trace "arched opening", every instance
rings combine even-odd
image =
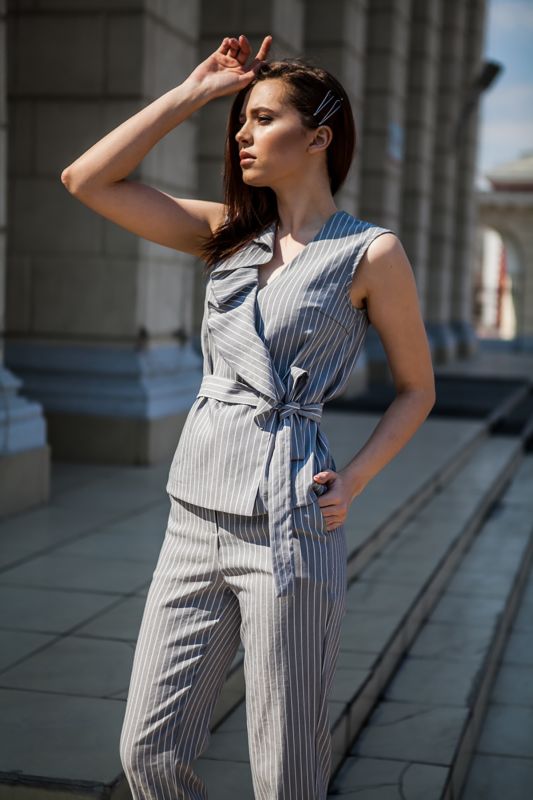
[[[524,270],[519,246],[512,235],[505,231],[488,226],[481,229],[481,239],[480,254],[474,275],[473,310],[473,320],[477,336],[483,340],[510,346],[517,342],[523,330],[524,315],[523,311],[524,293]]]

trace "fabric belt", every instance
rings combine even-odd
[[[254,420],[263,429],[273,415],[278,415],[277,422],[273,427],[274,441],[268,456],[268,522],[276,597],[294,595],[294,563],[292,530],[291,459],[304,457],[304,468],[299,475],[297,497],[307,496],[308,487],[312,483],[314,464],[311,456],[303,452],[305,438],[301,429],[304,416],[320,424],[324,404],[319,402],[304,404],[292,401],[276,400],[258,394],[250,389],[249,385],[237,380],[205,374],[196,397],[205,396],[227,402],[247,404],[255,407]]]

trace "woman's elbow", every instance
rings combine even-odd
[[[61,177],[61,182],[70,193],[73,193],[73,185],[72,176],[70,172],[68,167],[62,170]]]

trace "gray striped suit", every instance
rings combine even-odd
[[[370,241],[388,230],[341,211],[334,212],[311,242],[260,290],[257,266],[272,259],[275,231],[274,223],[235,255],[215,265],[208,279],[202,328],[204,376],[174,454],[166,487],[171,504],[168,526],[147,599],[136,649],[120,745],[122,762],[135,799],[207,798],[206,787],[190,765],[208,746],[210,716],[241,637],[245,648],[246,708],[251,770],[256,800],[322,800],[326,797],[331,759],[327,698],[335,667],[346,592],[346,547],[344,525],[328,532],[317,498],[326,489],[313,481],[315,472],[337,468],[320,423],[324,403],[342,393],[361,349],[369,323],[366,311],[352,307],[349,294],[353,275]]]

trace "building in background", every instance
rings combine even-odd
[[[520,158],[503,164],[486,174],[491,189],[478,191],[479,220],[483,231],[483,256],[476,275],[476,283],[479,294],[477,303],[479,324],[478,335],[504,343],[512,339],[513,349],[533,351],[533,151],[526,151]]]
[[[479,236],[474,178],[478,137],[478,107],[464,117],[464,104],[482,65],[486,0],[330,0],[286,0],[260,4],[208,0],[166,3],[155,0],[3,0],[0,4],[0,180],[0,263],[5,279],[0,406],[0,514],[10,513],[47,500],[50,458],[130,464],[151,463],[171,456],[202,377],[202,360],[198,344],[206,285],[199,260],[141,239],[100,217],[67,193],[59,178],[63,169],[110,130],[186,78],[195,65],[218,46],[223,36],[245,33],[256,48],[266,33],[274,35],[269,58],[302,54],[335,73],[351,96],[358,134],[358,149],[348,180],[335,198],[338,207],[397,232],[412,263],[435,364],[453,362],[476,350],[474,278]],[[130,177],[179,196],[221,200],[225,125],[232,96],[212,101],[162,139]],[[371,381],[391,380],[384,353],[372,326],[347,393],[356,394]]]

